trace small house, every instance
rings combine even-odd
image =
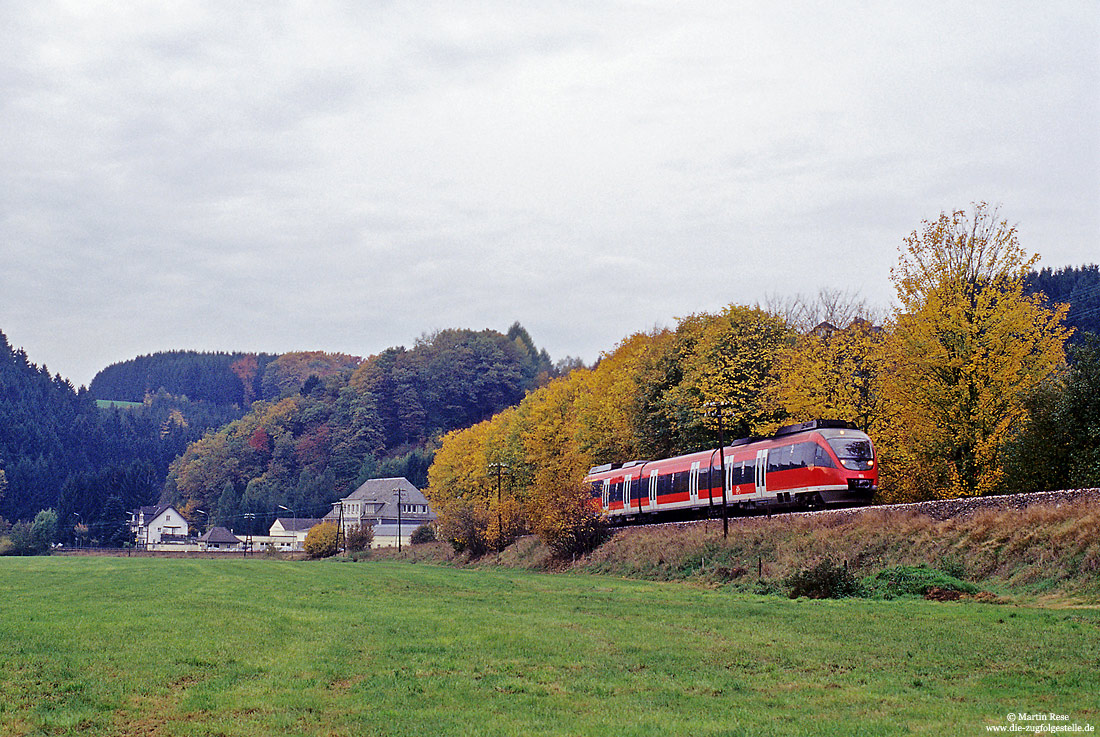
[[[201,550],[221,550],[232,551],[241,550],[243,545],[243,541],[237,537],[229,530],[224,527],[215,526],[198,538]]]
[[[268,537],[272,546],[279,551],[304,551],[304,541],[310,529],[317,525],[322,523],[323,519],[313,518],[277,518],[270,528]]]

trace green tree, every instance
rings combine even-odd
[[[435,529],[433,525],[426,523],[416,527],[410,535],[409,542],[412,544],[422,544],[434,542],[436,541]]]
[[[46,553],[57,540],[58,526],[58,517],[56,511],[52,509],[47,509],[37,512],[31,527],[31,535],[36,553]]]
[[[1028,421],[1007,445],[1004,454],[1005,464],[1004,491],[1012,493],[1074,488],[1092,488],[1100,486],[1100,337],[1086,333],[1083,338],[1069,349],[1070,366],[1042,383],[1027,399]]]
[[[222,492],[219,498],[214,516],[215,525],[231,528],[236,526],[241,513],[240,504],[240,495],[232,481],[227,480],[222,487]]]
[[[9,535],[11,545],[10,552],[14,555],[33,555],[38,553],[35,540],[32,530],[31,522],[21,521],[12,526]]]

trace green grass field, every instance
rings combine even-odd
[[[1039,608],[969,602],[792,600],[742,595],[685,584],[382,562],[359,563],[54,557],[0,560],[0,723],[4,735],[760,735],[986,734],[986,725],[1005,725],[1007,712],[1055,712],[1100,728],[1100,610]]]

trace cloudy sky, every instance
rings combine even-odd
[[[339,351],[365,356],[441,327],[506,328],[518,319],[555,359],[571,354],[590,362],[629,333],[675,322],[677,316],[828,288],[847,290],[886,307],[894,296],[888,275],[903,237],[937,213],[986,199],[1018,226],[1022,243],[1052,267],[1100,262],[1100,2],[1060,2],[579,2],[191,2],[3,0],[0,14],[0,329],[34,361],[83,385],[105,365],[159,350]]]

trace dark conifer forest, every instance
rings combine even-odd
[[[90,535],[104,539],[116,535],[128,509],[157,501],[170,463],[207,430],[241,416],[239,407],[190,400],[160,391],[147,397],[143,404],[130,408],[101,408],[88,390],[77,390],[65,379],[33,364],[23,350],[12,349],[5,336],[0,332],[0,468],[4,473],[0,489],[0,515],[11,521],[32,519],[40,509],[56,509],[63,529],[80,522],[88,526]]]
[[[1070,343],[1078,343],[1082,341],[1086,333],[1100,335],[1100,265],[1092,264],[1080,267],[1067,266],[1057,269],[1045,268],[1037,272],[1032,272],[1028,280],[1028,288],[1032,293],[1043,292],[1050,302],[1069,304],[1069,309],[1064,322],[1075,330],[1070,339]]]

